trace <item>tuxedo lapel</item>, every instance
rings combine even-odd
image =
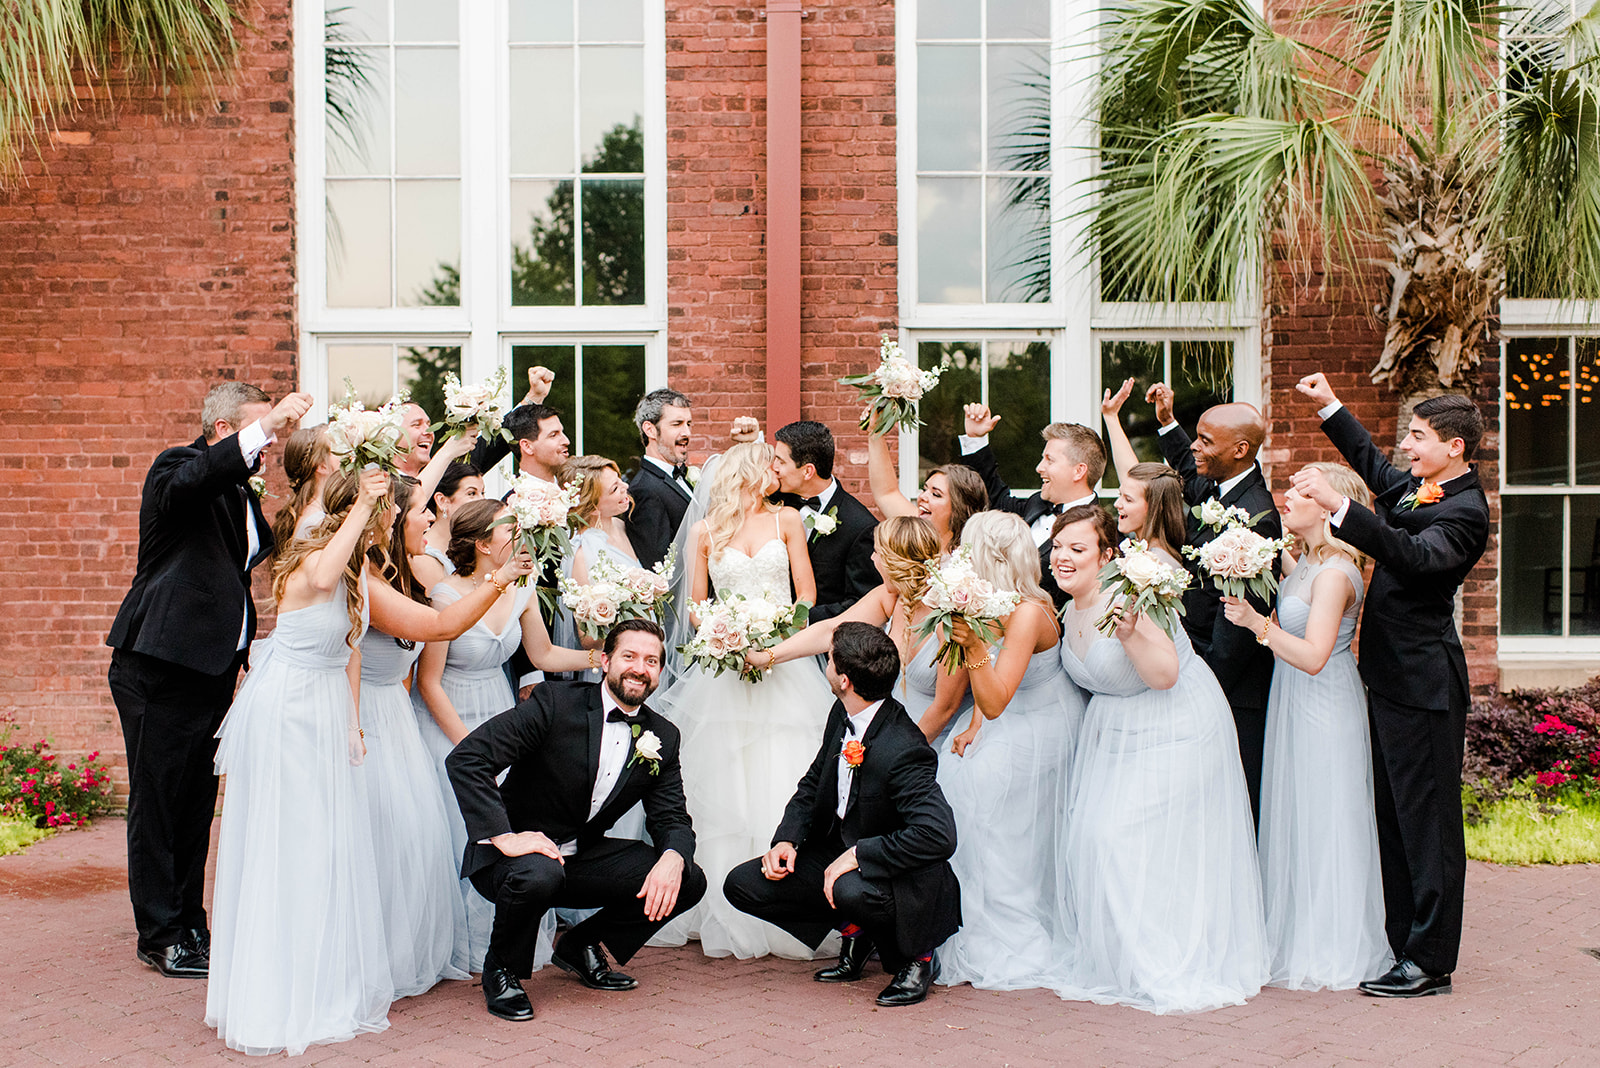
[[[1252,488],[1257,484],[1264,484],[1264,480],[1261,474],[1259,466],[1256,466],[1229,491],[1226,495],[1221,498],[1221,503],[1225,506],[1233,506]],[[1215,492],[1218,484],[1212,483],[1211,492]]]
[[[641,762],[636,756],[637,736],[630,739],[627,755],[611,791],[603,801],[597,813],[602,815],[617,800],[634,775],[638,773],[649,773],[647,767],[641,767]],[[649,710],[642,707],[634,720],[640,727],[641,732],[653,730]],[[596,762],[596,776],[598,773],[598,756]]]
[[[827,760],[819,783],[816,803],[823,806],[828,817],[836,819],[838,790],[838,756],[842,748],[845,732],[844,725],[845,719],[841,718],[830,725],[826,738],[826,752],[832,754],[831,759]],[[854,789],[852,786],[852,801]]]
[[[692,500],[692,493],[686,489],[677,479],[667,472],[665,472],[648,458],[641,458],[640,462],[643,470],[666,484],[686,502]]]
[[[896,707],[892,698],[886,698],[876,713],[861,739],[864,749],[870,752],[873,741],[891,717],[891,710]],[[863,773],[862,768],[856,768],[851,775],[845,812],[846,816],[855,808],[860,790],[860,782]],[[841,739],[841,748],[844,743]]]
[[[588,722],[587,773],[584,782],[587,791],[585,795],[585,811],[587,811],[587,800],[592,794],[598,775],[604,720],[604,715],[598,687],[588,690],[588,703],[586,713]]]

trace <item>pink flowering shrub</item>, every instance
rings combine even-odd
[[[90,819],[111,808],[112,784],[108,766],[96,762],[98,751],[79,761],[63,762],[59,754],[51,752],[48,740],[40,739],[30,744],[13,744],[12,738],[16,730],[14,720],[10,715],[0,718],[0,816],[33,821],[37,827],[70,828],[86,826]]]

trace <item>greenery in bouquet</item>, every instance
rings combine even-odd
[[[748,666],[746,654],[772,647],[804,627],[809,617],[810,603],[785,604],[766,598],[750,598],[735,594],[720,599],[699,601],[690,605],[691,614],[699,620],[695,635],[678,650],[689,663],[718,675],[730,670],[737,671],[743,680],[754,682],[764,678],[765,670]]]
[[[936,386],[942,373],[943,367],[922,371],[905,357],[898,343],[888,334],[882,334],[880,348],[880,364],[870,373],[840,378],[840,384],[857,387],[868,408],[860,420],[861,428],[877,435],[899,427],[914,429],[919,426],[918,403],[925,394]]]
[[[63,763],[58,754],[51,752],[48,740],[40,739],[30,744],[12,744],[15,723],[8,715],[0,728],[0,816],[31,823],[40,828],[76,828],[86,826],[92,818],[109,810],[112,803],[112,780],[107,766],[97,762],[98,751],[81,760]]]
[[[1260,517],[1251,517],[1242,508],[1226,508],[1216,501],[1208,501],[1192,510],[1202,524],[1220,530],[1215,538],[1201,546],[1187,545],[1182,548],[1184,556],[1198,561],[1201,569],[1225,596],[1242,597],[1252,594],[1268,602],[1278,587],[1274,566],[1281,551],[1291,543],[1292,538],[1269,539],[1252,530],[1250,524]]]
[[[506,499],[510,513],[494,521],[491,527],[507,524],[514,524],[516,541],[532,556],[535,572],[541,572],[571,550],[572,513],[577,504],[579,488],[577,482],[563,488],[523,472],[512,480],[512,488]],[[527,575],[518,579],[518,586],[526,586]]]
[[[397,395],[377,409],[367,409],[357,397],[352,382],[347,377],[345,381],[346,393],[344,402],[329,406],[327,433],[330,450],[344,471],[360,470],[373,462],[393,474],[405,435],[402,418],[402,408],[405,402],[404,394]]]
[[[918,641],[938,630],[942,635],[936,658],[951,672],[965,667],[965,650],[951,638],[951,626],[957,618],[963,619],[974,635],[986,645],[993,645],[1000,637],[998,621],[1015,609],[1020,602],[1020,595],[1011,591],[999,590],[973,571],[969,546],[958,547],[941,565],[931,571],[922,603],[932,610],[914,629]]]
[[[599,641],[619,622],[632,619],[649,619],[662,624],[672,599],[671,591],[676,559],[676,547],[652,569],[622,567],[607,556],[600,556],[589,566],[588,583],[575,583],[570,576],[563,576],[560,583],[563,602],[572,614],[581,635]]]
[[[1101,589],[1112,591],[1111,603],[1095,624],[1098,631],[1108,636],[1116,629],[1120,613],[1144,613],[1171,637],[1176,637],[1176,629],[1185,612],[1182,597],[1190,578],[1188,572],[1166,563],[1153,554],[1143,539],[1129,538],[1122,541],[1118,555],[1103,567],[1098,577]]]
[[[484,439],[499,436],[509,443],[512,439],[501,423],[507,409],[501,399],[506,390],[507,378],[506,368],[502,365],[487,381],[466,387],[454,372],[447,372],[443,378],[444,418],[431,428],[436,432],[444,428],[457,433],[468,427],[476,427]]]

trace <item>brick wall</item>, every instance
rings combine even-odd
[[[219,90],[221,102],[188,116],[169,116],[154,93],[122,88],[114,110],[89,109],[63,118],[60,132],[26,163],[23,182],[0,193],[0,431],[6,438],[0,473],[7,506],[0,513],[0,580],[7,618],[0,630],[0,708],[25,724],[24,736],[47,731],[64,751],[121,753],[121,735],[104,680],[110,652],[102,643],[134,569],[140,487],[149,463],[162,448],[198,437],[199,399],[221,378],[248,379],[278,396],[295,384],[291,56],[288,0],[261,0],[252,6],[236,76]]]

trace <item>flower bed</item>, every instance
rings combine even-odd
[[[112,786],[109,769],[97,761],[98,751],[79,761],[62,761],[44,737],[29,744],[14,744],[15,722],[10,716],[0,719],[0,817],[31,823],[38,828],[72,828],[86,826],[89,820],[111,808]]]

